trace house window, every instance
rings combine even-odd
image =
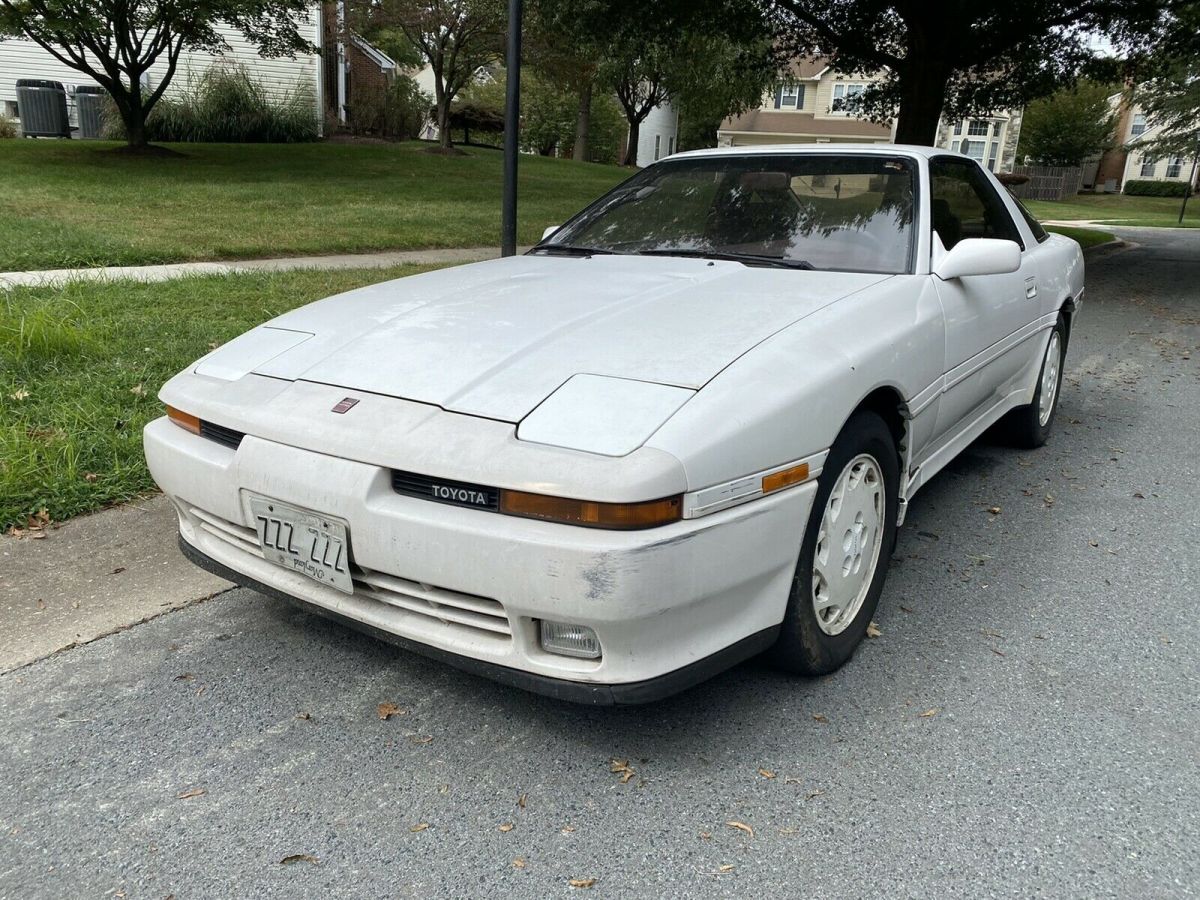
[[[654,144],[654,160],[659,160],[661,155],[661,134],[656,134]]]
[[[990,147],[987,165],[988,169],[994,172],[996,169],[999,151],[999,141],[992,141]]]
[[[1142,135],[1146,129],[1146,118],[1144,114],[1138,113],[1133,116],[1131,124],[1130,133],[1131,137],[1136,137]]]
[[[862,93],[865,88],[865,84],[836,83],[833,87],[833,98],[830,112],[843,115],[848,115],[847,104],[855,97]]]
[[[777,90],[774,105],[776,109],[802,109],[804,105],[805,85],[784,83]]]
[[[12,119],[18,119],[19,115],[18,104],[14,101],[5,101],[5,117]]]
[[[1156,160],[1153,157],[1147,156],[1142,159],[1140,171],[1140,175],[1143,177],[1155,177]]]
[[[1182,157],[1171,157],[1166,170],[1166,178],[1179,178],[1181,173],[1182,163]]]
[[[985,162],[985,155],[987,148],[987,141],[966,139],[961,142],[960,147],[960,152],[981,163]]]
[[[668,156],[673,154],[675,151],[675,136],[673,135],[668,137]]]
[[[963,126],[962,120],[960,120],[955,123],[953,131],[953,135],[957,136],[961,135]]]
[[[990,129],[990,122],[986,120],[975,119],[970,121],[968,128],[968,135],[973,136],[988,136]]]

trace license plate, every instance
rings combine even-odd
[[[250,507],[255,518],[259,542],[265,558],[271,562],[347,593],[354,592],[349,566],[349,547],[347,524],[341,520],[264,498],[250,497]]]

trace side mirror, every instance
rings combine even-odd
[[[962,239],[938,261],[932,273],[944,281],[967,276],[971,276],[1010,273],[1019,270],[1021,262],[1021,252],[1018,243],[1009,240],[980,238]]]
[[[553,225],[545,228],[541,237],[541,241],[545,241],[555,233],[561,226],[557,225]]]

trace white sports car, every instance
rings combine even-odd
[[[145,450],[153,476],[178,509],[182,550],[197,563],[237,583],[296,600],[452,665],[535,691],[588,703],[640,703],[670,694],[762,651],[796,674],[824,674],[843,664],[862,640],[881,593],[898,526],[915,491],[996,421],[1022,446],[1042,445],[1052,427],[1068,338],[1083,295],[1083,262],[1077,243],[1045,232],[989,173],[968,157],[917,146],[805,145],[681,153],[635,174],[521,256],[438,271],[355,290],[287,313],[229,342],[168,382],[160,393],[168,413],[145,428]]]

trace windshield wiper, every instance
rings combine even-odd
[[[750,265],[810,270],[815,268],[812,264],[804,260],[744,253],[686,249],[651,249],[638,251],[638,255],[672,256],[741,262]]]
[[[536,245],[531,252],[537,252],[560,255],[573,256],[614,255],[616,251],[605,249],[577,245],[557,244]]]

